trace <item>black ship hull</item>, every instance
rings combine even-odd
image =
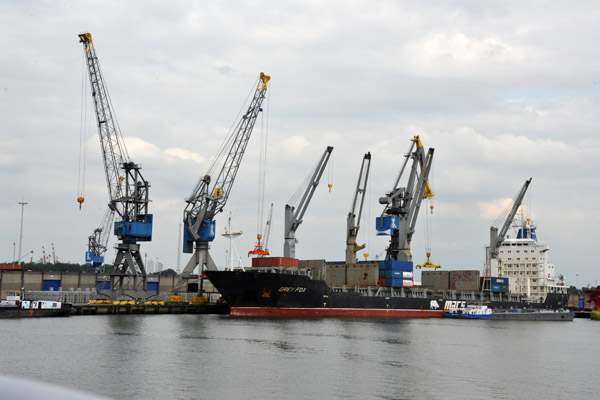
[[[52,317],[61,317],[68,316],[72,309],[72,306],[69,304],[63,304],[62,308],[58,309],[32,309],[16,307],[0,307],[0,318],[29,318]]]
[[[325,281],[313,279],[305,275],[247,271],[206,271],[206,275],[230,306],[232,315],[239,316],[266,317],[348,317],[389,318],[440,318],[444,316],[444,309],[456,308],[457,303],[481,302],[481,299],[449,298],[442,293],[417,289],[390,290],[389,288],[353,289],[349,291],[331,289]],[[529,303],[489,299],[487,303],[490,308],[506,309],[511,308],[535,307],[548,309],[561,308],[566,304],[566,299],[558,295],[549,295],[543,303]]]

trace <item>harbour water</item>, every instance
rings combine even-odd
[[[572,322],[481,321],[437,319],[416,320],[304,319],[251,319],[211,315],[113,315],[109,316],[80,316],[65,318],[0,320],[0,351],[3,374],[47,382],[117,399],[482,399],[532,399],[597,398],[597,367],[600,354],[597,343],[600,327],[597,321],[577,319]]]

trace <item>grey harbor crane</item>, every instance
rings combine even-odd
[[[290,201],[285,205],[284,228],[285,239],[284,244],[284,257],[296,259],[295,246],[297,242],[295,235],[296,231],[302,222],[303,217],[310,202],[331,155],[333,148],[332,146],[328,146],[311,172],[308,179],[299,187]]]
[[[270,77],[261,72],[253,97],[247,110],[225,141],[220,152],[209,169],[209,173],[202,176],[189,197],[185,199],[187,204],[184,210],[183,220],[183,232],[184,236],[183,252],[193,254],[184,269],[176,285],[177,289],[189,280],[194,270],[199,266],[198,275],[199,279],[198,292],[200,296],[203,290],[202,285],[204,270],[217,270],[216,265],[209,252],[210,244],[215,238],[216,223],[214,219],[217,213],[222,211],[228,199],[257,118],[262,109],[261,107],[266,95]],[[211,171],[217,169],[217,164],[224,157],[224,161],[214,180],[211,175]]]
[[[528,188],[533,178],[529,178],[523,185],[513,201],[513,204],[510,210],[504,219],[502,226],[499,231],[497,226],[492,225],[490,228],[490,241],[489,246],[486,247],[486,255],[485,270],[482,288],[483,291],[491,291],[492,263],[498,259],[499,252],[499,248],[504,241],[509,228],[520,206]],[[499,217],[498,225],[502,221],[503,217]]]
[[[146,290],[146,270],[141,255],[139,242],[151,240],[153,215],[148,212],[149,197],[148,193],[150,185],[141,175],[141,166],[133,162],[129,157],[112,105],[90,33],[82,33],[77,36],[83,45],[98,128],[109,195],[108,208],[118,215],[118,219],[114,224],[114,233],[120,241],[116,246],[117,252],[111,276],[111,296],[119,296],[129,286],[132,279],[134,290]]]
[[[350,211],[347,216],[346,243],[346,264],[357,264],[357,252],[365,248],[365,244],[359,245],[355,242],[360,228],[360,224],[364,202],[369,173],[371,160],[371,155],[369,151],[363,158],[355,191]],[[357,202],[358,204],[358,212],[357,209]]]
[[[377,235],[391,235],[390,242],[386,252],[386,260],[412,262],[412,257],[410,246],[421,204],[423,199],[433,196],[428,184],[428,177],[432,164],[434,149],[430,148],[425,152],[419,136],[415,136],[411,141],[410,147],[391,191],[379,199],[379,203],[385,206],[380,218],[376,218]],[[406,186],[400,188],[399,184],[410,159],[412,161]]]

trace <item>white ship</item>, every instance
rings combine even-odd
[[[530,301],[536,301],[543,300],[548,293],[567,293],[567,288],[564,283],[564,275],[556,275],[554,265],[549,262],[548,253],[550,249],[550,245],[546,243],[538,243],[536,233],[536,225],[521,213],[514,218],[512,225],[514,235],[508,235],[499,248],[498,258],[491,260],[491,272],[493,276],[509,278],[509,292],[527,296]]]

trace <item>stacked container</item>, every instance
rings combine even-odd
[[[386,260],[384,261],[379,261],[379,286],[392,287],[414,287],[413,274],[413,262],[402,261]]]
[[[492,292],[508,293],[509,291],[509,278],[502,277],[492,277],[491,280],[491,288]]]

